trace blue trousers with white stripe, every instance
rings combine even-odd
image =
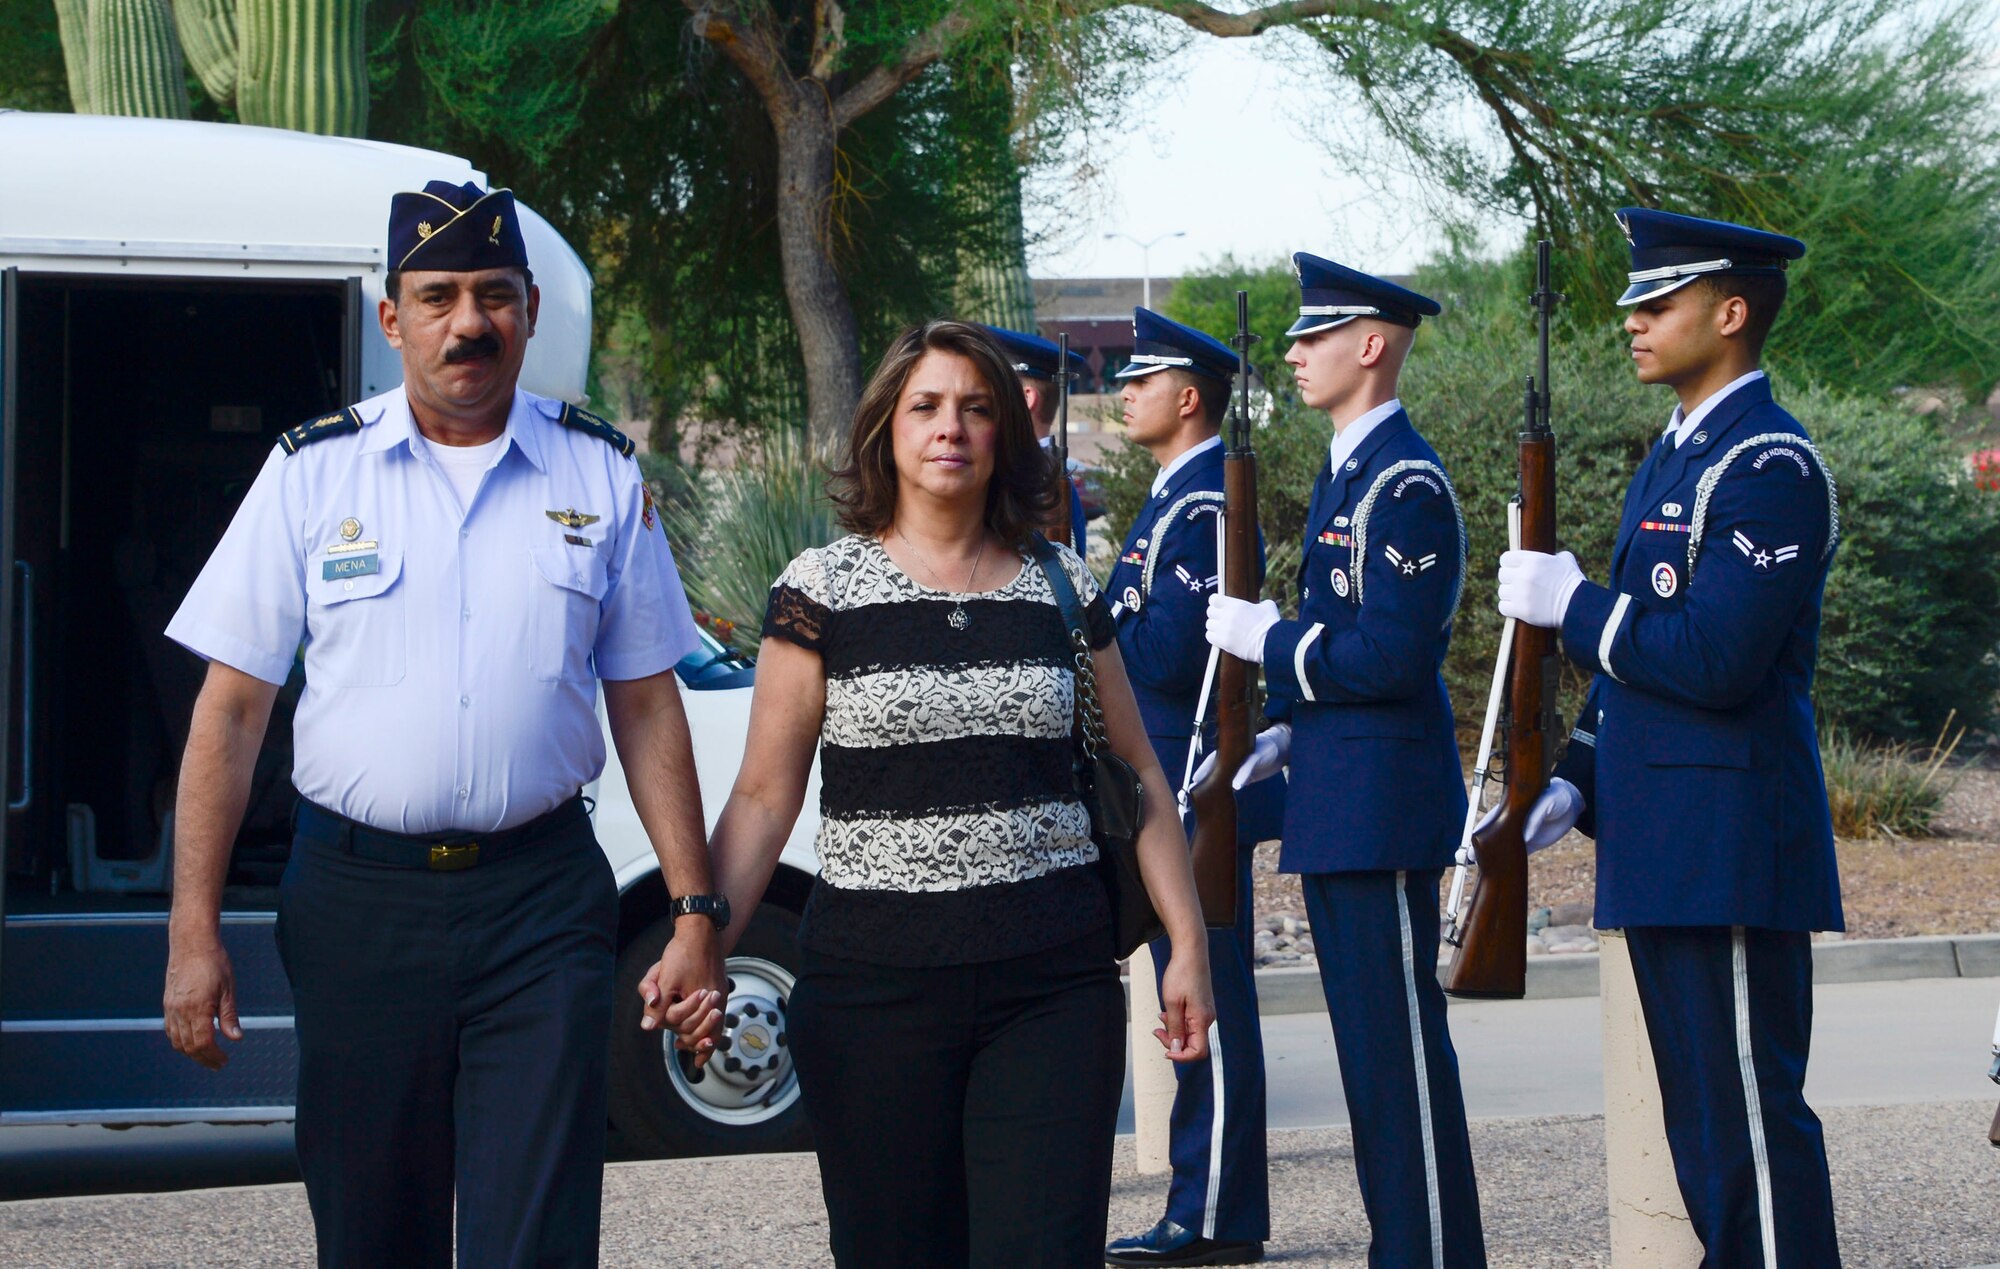
[[[1371,1233],[1368,1263],[1384,1269],[1467,1267],[1486,1264],[1475,1179],[1456,1056],[1447,1031],[1445,999],[1436,976],[1439,942],[1439,870],[1308,874],[1301,878],[1352,1126],[1356,1168]]]
[[[1239,901],[1236,927],[1208,931],[1207,944],[1217,1017],[1210,1033],[1211,1055],[1207,1062],[1174,1065],[1177,1084],[1170,1122],[1169,1156],[1173,1172],[1165,1218],[1205,1237],[1226,1242],[1267,1240],[1270,1236],[1264,1056],[1254,977],[1251,847],[1239,850]],[[1156,977],[1162,976],[1171,953],[1170,939],[1161,938],[1152,945]]]
[[[1722,1269],[1838,1266],[1839,1261],[1822,1125],[1803,1097],[1812,1015],[1812,966],[1809,934],[1744,927],[1649,927],[1627,929],[1626,938],[1661,1086],[1664,1119],[1682,1198],[1706,1252],[1702,1265]]]

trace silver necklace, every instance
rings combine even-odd
[[[921,551],[895,526],[896,534],[911,550],[925,568],[936,588],[940,590],[947,589],[940,576]],[[948,624],[956,631],[963,631],[969,624],[969,616],[961,598],[947,616]],[[964,590],[968,593],[972,590],[983,556],[987,535],[982,529],[980,545]]]

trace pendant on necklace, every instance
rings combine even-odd
[[[963,631],[969,625],[969,616],[961,602],[948,615],[948,623],[956,631]]]

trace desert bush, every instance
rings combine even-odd
[[[1945,727],[1926,752],[1907,744],[1873,745],[1836,726],[1822,727],[1820,745],[1835,835],[1850,839],[1929,835],[1934,817],[1958,776],[1947,765],[1964,733],[1963,728],[1946,740],[1953,716],[1948,713]]]
[[[833,508],[824,493],[825,466],[798,431],[775,432],[741,455],[735,466],[691,480],[682,496],[672,502],[660,496],[663,519],[689,599],[699,621],[720,640],[746,655],[755,655],[771,585],[792,559],[808,548],[824,545],[840,535]]]

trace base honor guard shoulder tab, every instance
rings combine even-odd
[[[636,445],[632,439],[603,419],[565,401],[559,416],[561,425],[584,432],[610,444],[623,456],[630,457],[635,453]]]
[[[278,436],[278,443],[288,455],[295,454],[304,446],[322,440],[359,431],[364,424],[354,406],[349,406],[340,411],[321,416],[287,430]]]

